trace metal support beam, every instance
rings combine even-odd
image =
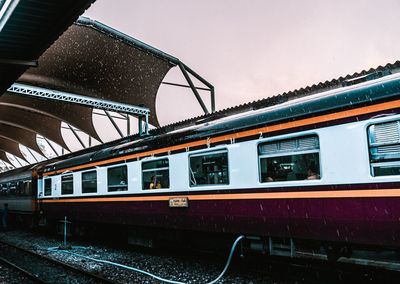
[[[11,170],[15,168],[16,167],[11,164],[13,163],[10,163],[10,161],[6,163],[5,161],[1,160],[0,160],[3,164],[4,166],[4,170],[6,171]],[[8,163],[9,165],[6,164]]]
[[[67,124],[69,128],[77,139],[83,148],[85,149],[86,147],[83,142],[79,136],[76,132],[71,125]]]
[[[148,135],[149,133],[149,126],[148,128],[149,122],[148,124],[149,116],[147,115],[143,116],[139,116],[138,119],[138,130],[139,136]],[[143,118],[145,122],[145,126],[143,130],[143,127]]]
[[[214,87],[212,87],[211,92],[211,109],[214,114],[215,111],[215,91]]]
[[[126,114],[127,124],[127,136],[130,136],[131,135],[131,131],[130,126],[131,128],[130,122],[130,118],[128,114]]]
[[[59,156],[57,152],[54,147],[46,137],[43,137],[43,138],[47,143],[55,154],[57,158]]]
[[[30,67],[38,67],[38,61],[36,60],[26,60],[12,59],[8,59],[0,58],[0,64],[11,65],[18,65]]]
[[[26,147],[26,148],[30,154],[34,159],[36,162],[39,162],[37,158],[36,158],[32,152],[29,147]]]
[[[184,63],[179,63],[179,65],[178,65],[181,71],[193,92],[196,98],[199,103],[205,114],[209,114],[209,112],[202,99],[196,88],[193,83],[183,64]]]
[[[183,63],[181,63],[184,69],[201,82],[205,85],[210,89],[211,97],[211,108],[212,112],[215,112],[215,91],[214,86],[198,74],[186,65]]]
[[[115,119],[119,119],[126,120],[126,116],[125,118],[124,114],[120,113],[118,114],[122,116],[122,117],[110,114],[112,118],[113,117]],[[103,113],[101,113],[97,111],[95,111],[97,112],[93,111],[93,114],[100,116],[107,117],[107,115]],[[103,110],[102,112],[104,112]]]
[[[20,161],[19,161],[17,156],[13,155],[15,160],[16,160],[21,167],[23,167],[23,166]],[[29,163],[28,162],[28,164],[29,164]]]
[[[177,83],[167,82],[161,82],[161,84],[169,85],[174,86],[182,87],[187,88],[192,88],[188,85],[178,84]],[[196,86],[194,87],[198,90],[210,91],[210,89],[208,88],[196,87]]]
[[[212,112],[215,112],[215,91],[213,86],[209,87],[211,88],[207,88],[197,87],[195,85],[195,89],[199,90],[208,91],[210,92],[211,100],[211,108]],[[165,82],[161,82],[161,84],[169,85],[174,86],[188,88],[192,88],[188,85],[178,84],[177,83]]]
[[[150,111],[148,108],[130,105],[104,100],[78,95],[70,93],[52,90],[18,83],[14,83],[7,91],[11,93],[18,94],[52,100],[72,103],[94,108],[103,110],[121,137],[124,137],[124,135],[108,111],[112,111],[124,114],[134,115],[138,117],[145,116],[147,124]],[[69,127],[84,148],[86,148],[79,137],[70,126]],[[147,135],[149,127],[146,124],[145,132]],[[139,132],[141,136],[144,133]]]
[[[139,116],[138,119],[138,129],[139,135],[142,135],[143,131],[142,122],[143,124],[143,116]]]
[[[149,117],[147,114],[145,117],[145,133],[143,134],[148,135],[149,133],[148,134],[149,131],[149,126],[148,128],[149,122],[148,124]]]
[[[124,137],[124,136],[121,130],[116,123],[113,118],[109,113],[108,111],[105,111],[106,114],[109,119],[114,127],[117,131],[121,138]]]
[[[20,0],[6,0],[4,1],[0,1],[1,5],[0,6],[0,30],[1,32],[7,22],[14,11]]]
[[[151,111],[147,108],[136,106],[105,100],[98,99],[65,92],[57,91],[18,83],[14,83],[7,91],[11,93],[19,94],[53,100],[72,103],[94,108],[122,113],[126,113],[136,115],[146,115]]]

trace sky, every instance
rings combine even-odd
[[[380,1],[364,0],[280,0],[157,0],[97,0],[84,15],[108,25],[174,56],[178,58],[215,86],[217,110],[271,96],[381,65],[394,62],[400,58],[398,30],[400,26],[400,1],[384,0]],[[201,114],[201,110],[194,97],[187,90],[162,85],[157,96],[157,114],[162,125]],[[164,81],[175,82],[184,82],[177,70],[172,69]],[[210,102],[206,92],[203,96],[205,101]]]

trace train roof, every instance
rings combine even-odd
[[[0,174],[0,183],[8,182],[13,180],[28,179],[31,177],[32,172],[31,171],[31,167],[33,166],[30,165],[26,166],[18,168],[4,172]]]
[[[173,128],[169,126],[151,131],[148,137],[131,136],[125,139],[118,140],[99,146],[91,151],[77,155],[65,160],[45,165],[44,170],[46,172],[67,168],[76,165],[99,161],[118,156],[141,152],[175,145],[218,135],[227,134],[267,125],[309,117],[341,110],[348,109],[390,100],[400,96],[400,83],[399,62],[390,67],[382,70],[373,70],[373,72],[356,77],[352,77],[341,81],[341,86],[336,88],[323,88],[321,92],[311,92],[306,96],[299,96],[281,101],[275,97],[264,100],[265,107],[258,107],[258,102],[254,103],[255,107],[241,112],[237,111],[233,112],[229,115],[221,115],[224,111],[211,115],[198,118]]]

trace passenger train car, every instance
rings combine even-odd
[[[23,222],[27,225],[33,225],[34,218],[34,214],[37,210],[36,205],[37,185],[32,183],[32,172],[29,166],[20,168],[0,174],[0,196],[1,206],[0,211],[4,209],[4,204],[7,204],[12,210],[12,214],[16,216],[19,222]]]
[[[322,245],[330,255],[347,255],[354,247],[384,248],[397,250],[400,246],[400,73],[389,74],[378,72],[352,80],[345,80],[342,87],[316,93],[282,103],[223,117],[212,115],[189,125],[167,131],[155,130],[149,136],[117,141],[97,149],[74,155],[59,161],[45,162],[36,166],[33,180],[37,185],[36,204],[47,222],[57,222],[67,216],[73,223],[92,224],[114,224],[130,228],[172,229],[187,232],[200,232],[247,235],[261,249],[272,251],[275,243],[290,244],[289,251],[304,244]]]

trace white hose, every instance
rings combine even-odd
[[[158,280],[166,283],[177,284],[185,284],[187,283],[171,280],[165,279],[146,271],[133,267],[128,266],[121,264],[105,260],[98,259],[83,255],[66,250],[58,250],[58,248],[50,248],[47,250],[52,251],[59,251],[77,256],[83,258],[93,261],[112,265],[130,270],[149,276]],[[232,259],[233,254],[237,245],[244,237],[243,235],[242,235],[237,238],[233,244],[229,255],[225,266],[223,270],[218,277],[214,280],[210,282],[206,283],[207,284],[213,284],[217,282],[221,279],[228,269]]]

